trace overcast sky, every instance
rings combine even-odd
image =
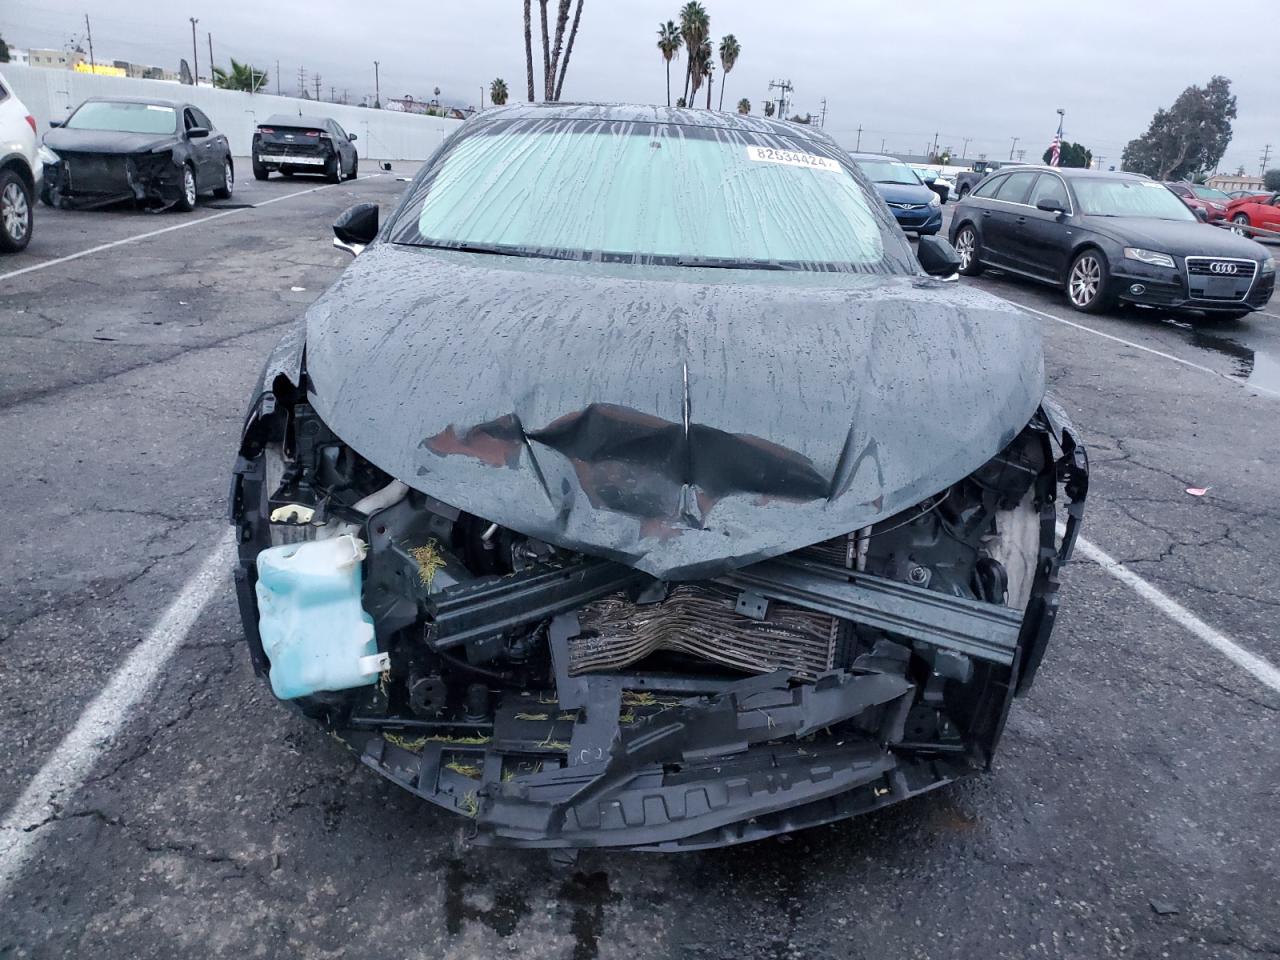
[[[714,39],[732,32],[743,51],[727,82],[725,107],[745,96],[759,113],[771,79],[791,79],[797,110],[819,114],[826,98],[826,131],[852,150],[862,126],[861,149],[920,152],[934,138],[958,151],[970,137],[969,156],[1008,157],[1013,136],[1030,159],[1044,151],[1056,128],[1055,108],[1066,109],[1066,135],[1116,163],[1126,141],[1144,131],[1156,107],[1170,105],[1182,89],[1221,73],[1232,79],[1240,113],[1222,169],[1257,171],[1265,143],[1280,155],[1280,67],[1275,56],[1242,56],[1228,38],[1274,34],[1274,0],[1239,0],[1214,6],[1195,0],[1167,0],[1156,9],[1134,0],[1076,0],[1069,4],[1001,0],[954,2],[929,0],[705,0]],[[481,85],[500,75],[516,99],[526,92],[521,0],[379,0],[341,3],[322,0],[189,0],[184,4],[137,0],[2,0],[0,34],[15,47],[56,46],[84,35],[83,14],[90,15],[97,58],[126,59],[176,68],[179,58],[192,56],[190,16],[198,17],[200,72],[207,75],[207,31],[212,33],[216,61],[247,60],[274,73],[279,60],[285,93],[296,93],[299,66],[356,102],[374,88],[373,60],[380,60],[382,96],[428,97],[438,85],[445,103],[477,104]],[[587,0],[562,99],[666,102],[664,64],[655,45],[658,22],[678,16],[678,0]],[[683,60],[673,67],[673,88],[681,84]],[[535,0],[535,57],[539,43]]]

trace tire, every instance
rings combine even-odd
[[[183,212],[190,212],[195,208],[197,195],[196,181],[193,166],[189,163],[185,163],[182,169],[182,185],[179,198],[175,205],[176,209]]]
[[[33,208],[34,200],[31,189],[15,169],[0,170],[0,252],[16,253],[24,249],[29,243],[33,226]]]
[[[958,195],[959,199],[963,200],[968,196],[971,191],[970,187],[967,185],[963,185],[959,190]]]
[[[339,183],[343,177],[342,165],[340,156],[333,156],[326,164],[324,169],[326,178],[330,183]]]
[[[351,170],[348,175],[347,179],[352,180],[356,179],[358,172],[358,156],[353,159]]]
[[[964,224],[956,233],[955,248],[960,257],[961,265],[958,272],[962,275],[971,277],[981,274],[983,267],[979,260],[979,256],[981,249],[976,230],[972,224]]]
[[[267,180],[270,175],[270,171],[264,166],[254,159],[252,163],[253,174],[256,180],[263,181]]]
[[[1073,308],[1081,312],[1093,314],[1102,312],[1112,307],[1112,299],[1107,291],[1110,273],[1106,258],[1098,248],[1089,247],[1080,252],[1072,262],[1064,287],[1069,302]]]
[[[1237,213],[1232,219],[1233,226],[1230,229],[1232,233],[1247,237],[1251,235],[1248,229],[1251,225],[1248,215],[1244,213]]]
[[[232,195],[234,188],[234,169],[230,158],[224,159],[223,172],[223,186],[216,188],[213,192],[214,196],[219,199],[229,199]]]

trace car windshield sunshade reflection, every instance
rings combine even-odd
[[[1079,178],[1072,182],[1083,214],[1096,216],[1154,218],[1169,220],[1195,220],[1195,216],[1181,199],[1162,184],[1151,181],[1131,181],[1100,178]]]
[[[821,143],[761,133],[654,123],[540,120],[490,123],[461,138],[435,162],[393,226],[390,238],[397,243],[514,255],[678,266],[826,270],[905,274],[917,272],[906,249],[877,216],[865,185]]]
[[[164,105],[129,102],[87,101],[66,121],[66,129],[74,129],[143,134],[171,134],[176,132],[177,123],[176,112],[173,107]]]

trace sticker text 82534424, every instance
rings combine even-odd
[[[842,167],[835,161],[819,155],[759,146],[747,146],[748,159],[755,162],[775,163],[831,172],[840,172]]]

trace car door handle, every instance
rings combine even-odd
[[[990,211],[986,210],[982,210],[982,216],[985,218],[991,216]]]
[[[1026,221],[1026,216],[1018,216],[1016,222],[1023,225]]]

